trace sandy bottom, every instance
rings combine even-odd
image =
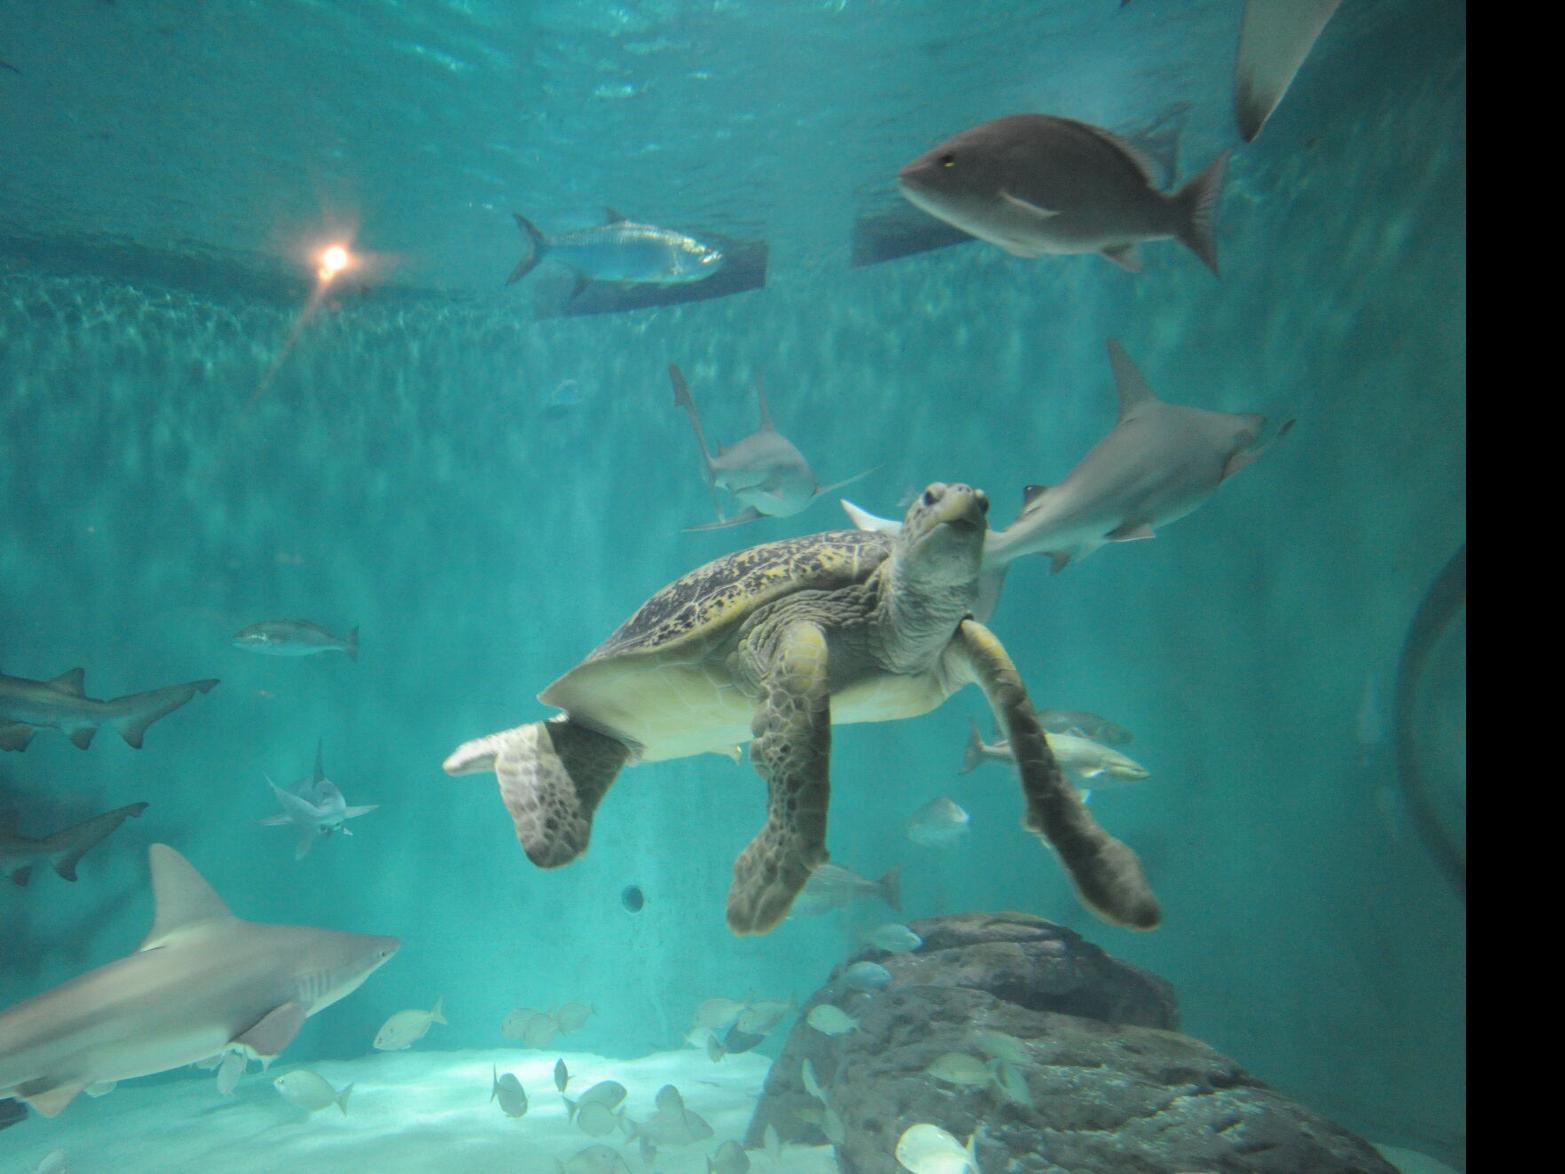
[[[627,1087],[626,1113],[637,1121],[652,1116],[656,1090],[670,1082],[713,1128],[714,1137],[688,1146],[661,1146],[650,1169],[669,1174],[706,1173],[708,1157],[727,1139],[742,1139],[768,1071],[769,1059],[753,1054],[732,1055],[715,1065],[695,1049],[613,1061],[593,1054],[506,1050],[439,1052],[414,1050],[309,1066],[336,1088],[355,1082],[346,1117],[334,1105],[310,1114],[283,1099],[270,1079],[297,1066],[278,1062],[265,1074],[253,1066],[230,1097],[217,1093],[213,1073],[192,1071],[190,1079],[154,1084],[125,1083],[102,1098],[79,1097],[56,1119],[35,1116],[0,1134],[0,1174],[31,1172],[53,1151],[62,1150],[74,1174],[157,1172],[288,1172],[495,1171],[554,1174],[556,1160],[566,1161],[591,1144],[613,1144],[636,1174],[647,1171],[636,1145],[618,1133],[592,1138],[570,1122],[552,1080],[556,1058],[563,1058],[570,1072],[569,1092],[577,1096],[599,1080],[614,1079]],[[787,1146],[776,1161],[762,1151],[751,1151],[751,1170],[807,1174],[837,1170],[831,1148]],[[491,1064],[517,1075],[530,1101],[526,1116],[511,1120],[490,1100]]]

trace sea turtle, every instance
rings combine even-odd
[[[768,821],[736,861],[726,917],[734,933],[763,933],[777,926],[814,869],[829,859],[825,846],[831,723],[890,720],[927,713],[968,682],[979,683],[1014,748],[1026,805],[1024,824],[1055,848],[1085,903],[1108,922],[1149,930],[1159,922],[1159,908],[1134,853],[1102,829],[1061,775],[1016,669],[998,639],[970,615],[978,592],[988,499],[968,485],[934,483],[911,505],[900,533],[836,531],[758,545],[711,562],[658,591],[586,659],[539,695],[564,713],[464,743],[443,764],[450,775],[494,770],[524,851],[540,867],[564,866],[587,848],[593,812],[624,764],[731,750],[752,735],[751,760],[769,789]]]

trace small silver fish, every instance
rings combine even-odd
[[[1115,746],[1127,744],[1134,740],[1134,734],[1127,728],[1092,712],[1056,709],[1044,709],[1037,712],[1038,720],[1047,733],[1077,732],[1103,744]]]
[[[964,1147],[954,1136],[939,1126],[929,1123],[918,1123],[905,1130],[899,1138],[895,1152],[896,1159],[903,1168],[915,1174],[978,1174],[979,1168],[975,1149],[976,1133]]]
[[[607,208],[605,225],[550,237],[520,214],[513,214],[528,243],[528,250],[506,281],[509,286],[528,274],[548,256],[574,269],[580,280],[664,285],[701,281],[721,270],[724,258],[720,251],[684,234],[650,225],[630,222],[613,210]]]
[[[825,863],[815,869],[794,901],[789,915],[814,916],[845,906],[858,898],[877,897],[900,912],[900,867],[892,867],[877,881],[871,881],[850,870],[831,863]]]
[[[448,1024],[443,1015],[443,999],[439,996],[429,1011],[410,1009],[397,1012],[382,1025],[373,1042],[375,1049],[384,1051],[404,1050],[423,1037],[433,1023]]]
[[[982,1087],[990,1083],[991,1072],[984,1062],[966,1053],[946,1052],[935,1059],[925,1070],[927,1074],[939,1080],[964,1087]]]
[[[583,1107],[594,1104],[600,1104],[610,1110],[615,1109],[626,1097],[626,1087],[616,1081],[606,1080],[593,1085],[575,1101],[563,1097],[567,1108],[568,1117],[575,1117]]]
[[[864,936],[863,940],[867,943],[890,953],[908,953],[916,951],[923,943],[923,939],[908,927],[899,923],[888,923],[877,927]]]
[[[835,1036],[849,1033],[859,1028],[859,1021],[834,1005],[823,1003],[812,1008],[806,1018],[807,1025],[829,1036]]]
[[[722,1144],[714,1154],[707,1159],[707,1174],[747,1174],[751,1164],[750,1160],[742,1146],[738,1141],[731,1139]]]
[[[569,1081],[569,1073],[563,1058],[558,1058],[553,1071],[553,1080],[558,1092],[564,1093]]]
[[[612,1109],[600,1102],[580,1104],[574,1115],[575,1125],[590,1136],[599,1137],[606,1136],[614,1131],[619,1123],[619,1117]]]
[[[563,1163],[557,1163],[558,1174],[629,1174],[630,1168],[618,1151],[608,1145],[596,1144],[585,1148]]]
[[[860,990],[872,990],[881,988],[888,984],[893,977],[890,971],[880,964],[867,961],[853,963],[844,973],[843,978],[850,986]]]
[[[347,1115],[348,1099],[355,1084],[351,1083],[339,1092],[327,1081],[312,1070],[298,1069],[276,1077],[272,1082],[277,1091],[293,1104],[309,1112],[313,1112],[333,1104],[338,1106],[343,1115]]]
[[[758,1000],[748,1004],[735,1023],[735,1028],[746,1035],[766,1036],[785,1017],[791,1013],[797,1005],[795,1001],[791,1000]]]
[[[500,1107],[507,1116],[518,1119],[528,1112],[528,1101],[524,1090],[518,1078],[512,1073],[498,1074],[496,1067],[492,1066],[492,1077],[491,1102],[498,1099]]]
[[[1072,120],[1039,114],[1020,114],[989,121],[952,137],[903,167],[897,176],[903,196],[927,213],[1019,257],[1096,252],[1130,272],[1140,270],[1137,242],[1177,238],[1216,274],[1215,214],[1227,160],[1225,152],[1181,190],[1167,195],[1157,190],[1157,166],[1140,151],[1108,130]]]
[[[551,1013],[559,1034],[568,1034],[580,1029],[595,1012],[596,1008],[592,1004],[581,1002],[570,1002],[554,1009]]]
[[[233,639],[234,646],[252,652],[274,656],[299,657],[334,651],[344,652],[351,660],[357,661],[359,646],[359,629],[355,625],[345,637],[339,638],[317,624],[301,619],[285,619],[256,623],[241,630]]]
[[[222,1060],[216,1079],[217,1092],[223,1096],[232,1095],[248,1064],[245,1056],[237,1052],[229,1052]]]
[[[917,810],[907,821],[906,828],[908,838],[919,845],[932,847],[950,847],[960,841],[968,832],[970,819],[968,813],[948,797],[942,796],[930,801]]]

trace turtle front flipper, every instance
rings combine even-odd
[[[527,724],[463,744],[447,758],[443,768],[452,775],[494,770],[519,840],[530,859],[539,867],[552,868],[569,863],[587,849],[594,811],[629,755],[626,745],[566,717]]]
[[[782,629],[759,665],[759,691],[752,726],[751,760],[768,786],[768,821],[736,861],[727,907],[727,923],[737,935],[769,932],[784,918],[793,900],[816,867],[826,861],[825,836],[829,796],[830,716],[827,643],[824,631],[815,623],[799,622]]]
[[[1026,804],[1024,826],[1042,836],[1058,854],[1084,903],[1104,920],[1129,928],[1152,929],[1160,923],[1160,908],[1134,852],[1102,829],[1060,771],[1016,668],[995,634],[970,618],[961,624],[950,651],[983,690],[998,721],[1006,732],[1017,763]]]

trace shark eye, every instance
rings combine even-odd
[[[939,162],[942,168],[949,169],[955,166],[956,162],[955,154],[947,153],[940,157]]]

